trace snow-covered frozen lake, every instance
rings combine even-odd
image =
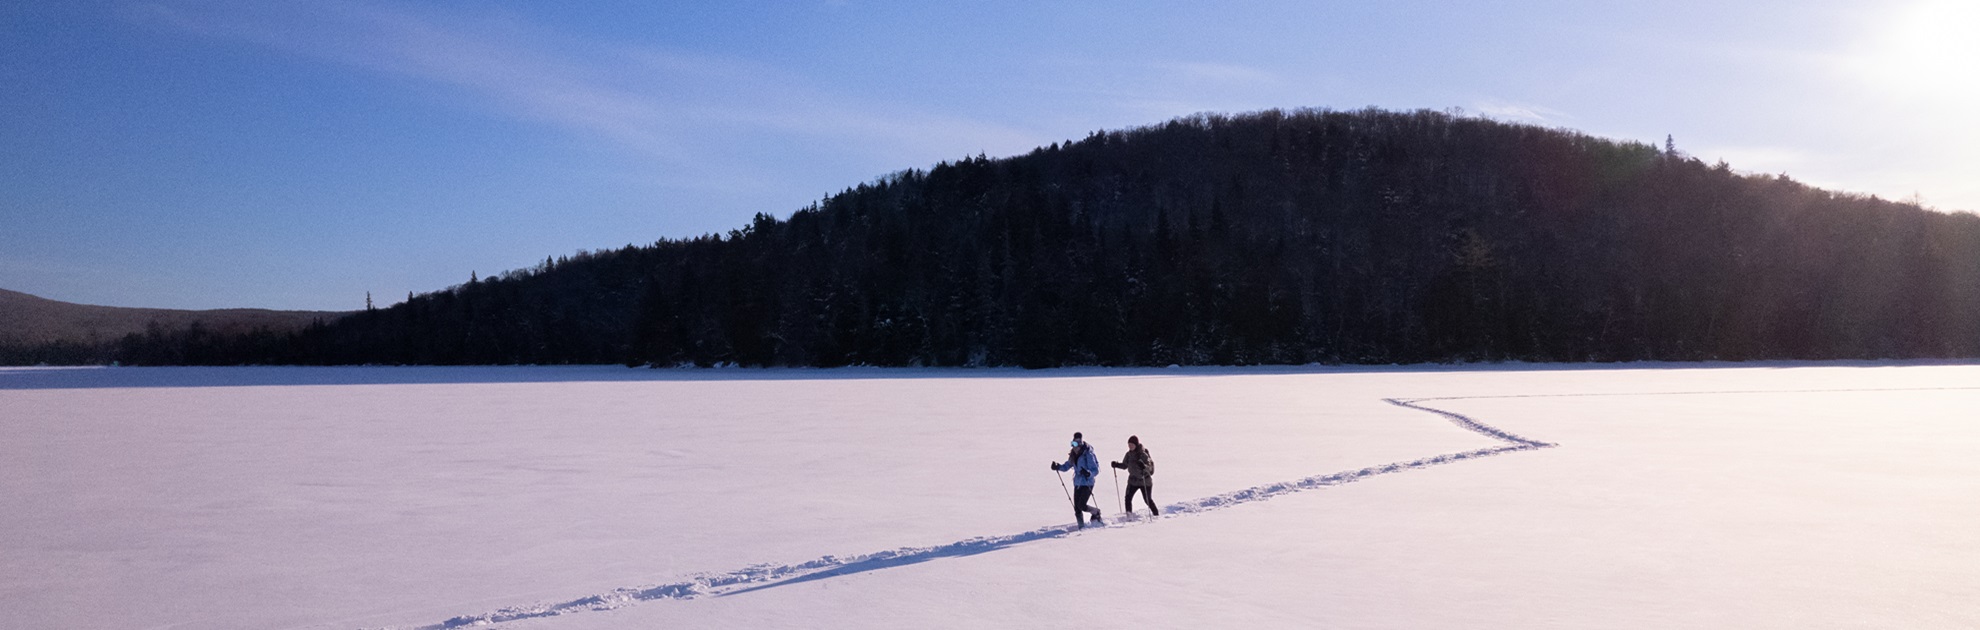
[[[0,369],[0,627],[41,629],[430,628],[480,623],[541,630],[683,627],[897,628],[922,627],[1674,628],[1980,628],[1980,364],[1808,364],[1113,370],[633,370],[617,367]],[[1041,465],[1063,457],[1072,431],[1083,431],[1105,460],[1119,459],[1133,433],[1155,453],[1161,519],[1121,520],[1112,478],[1103,472],[1098,498],[1115,525],[1076,532],[1058,474]]]

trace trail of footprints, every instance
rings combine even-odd
[[[689,599],[733,594],[922,562],[938,558],[974,555],[1029,542],[1065,537],[1080,530],[1069,523],[1001,536],[978,537],[931,547],[906,547],[854,556],[825,556],[797,564],[760,564],[729,572],[701,574],[687,580],[659,585],[628,587],[558,603],[511,607],[481,614],[457,616],[438,623],[412,627],[405,630],[440,630],[619,608],[647,601]],[[1459,427],[1496,440],[1502,445],[1250,487],[1228,493],[1162,506],[1162,517],[1124,520],[1110,529],[1213,511],[1291,493],[1345,484],[1373,477],[1521,451],[1553,447],[1551,443],[1526,438],[1486,424],[1465,415],[1420,404],[1429,400],[1455,400],[1469,397],[1384,399],[1391,404],[1444,417]]]

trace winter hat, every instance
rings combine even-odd
[[[1129,443],[1139,445],[1140,443],[1137,436],[1131,436],[1127,439]]]
[[[1082,432],[1075,432],[1073,436],[1073,440],[1083,440]]]

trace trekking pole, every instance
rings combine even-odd
[[[1125,497],[1121,493],[1119,483],[1119,469],[1113,469],[1114,477],[1116,488],[1116,495],[1118,500],[1120,501],[1121,509],[1120,513],[1127,513],[1127,509],[1125,507]]]
[[[1073,500],[1069,490],[1066,486],[1063,476],[1063,471],[1054,471],[1061,483],[1063,491],[1070,504],[1074,501]],[[1077,512],[1078,506],[1074,505],[1074,507]]]

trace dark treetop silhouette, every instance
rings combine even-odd
[[[1198,115],[1143,128],[1102,133],[1003,159],[974,158],[903,172],[845,190],[781,220],[765,215],[732,232],[560,258],[291,333],[152,330],[105,348],[102,358],[135,363],[613,363],[665,365],[1111,365],[1876,358],[1980,356],[1980,218],[1808,187],[1786,177],[1744,174],[1657,146],[1436,112],[1277,110],[1235,116]]]

